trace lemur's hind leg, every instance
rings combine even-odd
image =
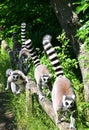
[[[74,113],[71,113],[70,120],[70,124],[69,128],[73,130],[76,130],[75,125],[74,127],[75,122]]]
[[[25,85],[22,84],[18,85],[19,88],[17,92],[16,93],[16,94],[20,94],[24,87],[24,86]]]
[[[42,91],[42,85],[37,83],[38,92],[39,98],[39,100],[42,100],[44,97],[44,95]]]
[[[12,93],[16,94],[17,88],[16,84],[13,82],[11,82],[11,89]]]

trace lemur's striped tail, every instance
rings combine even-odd
[[[12,55],[12,51],[5,40],[2,40],[1,44],[2,48],[2,49],[6,50],[9,55]]]
[[[22,23],[21,24],[21,35],[22,45],[22,49],[25,48],[26,35],[26,23],[24,22]]]
[[[2,40],[1,44],[1,48],[7,51],[8,54],[10,58],[10,62],[11,68],[13,67],[14,63],[13,59],[14,59],[13,55],[13,51],[11,50],[9,46],[5,40]]]
[[[17,33],[15,32],[13,32],[13,41],[14,43],[18,43],[17,37]]]
[[[13,32],[13,51],[16,51],[18,54],[21,49],[21,45],[18,41],[17,37],[17,33],[15,32]]]
[[[29,39],[25,41],[25,45],[29,52],[31,56],[35,66],[36,68],[39,64],[40,66],[40,61],[37,56],[34,48],[32,44],[32,43],[31,39]]]
[[[52,45],[51,42],[52,37],[49,35],[45,35],[43,38],[43,42],[42,40],[43,47],[49,58],[51,62],[51,64],[52,64],[54,69],[57,76],[62,75],[64,74],[62,68],[62,66],[61,66],[57,56],[57,52],[56,54],[55,50]]]

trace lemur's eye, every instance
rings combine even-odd
[[[46,81],[45,77],[43,80]]]
[[[16,78],[18,79],[19,77],[17,74]]]
[[[73,102],[72,101],[70,105],[73,106]]]
[[[15,77],[13,74],[13,79]]]
[[[13,75],[13,79],[18,79],[18,75]]]
[[[69,103],[67,102],[64,103],[67,105],[69,105]]]

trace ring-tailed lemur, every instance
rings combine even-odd
[[[5,89],[6,90],[7,90],[11,87],[12,92],[16,94],[18,94],[22,91],[26,84],[28,84],[29,81],[27,76],[23,75],[25,74],[19,70],[17,70],[7,69],[6,72],[7,81],[7,85]],[[29,86],[25,86],[29,88],[31,87]]]
[[[29,71],[31,62],[32,60],[29,52],[28,49],[25,48],[21,49],[21,50],[19,54],[19,68],[26,76],[28,72]]]
[[[51,81],[51,76],[49,71],[47,67],[45,66],[47,65],[41,64],[40,63],[40,62],[37,56],[34,48],[30,39],[26,41],[25,44],[27,49],[28,49],[33,61],[35,66],[34,75],[34,76],[36,80],[38,91],[40,101],[44,96],[44,92],[43,91],[45,87],[49,90],[48,91],[46,95],[47,97],[52,88]]]
[[[71,113],[70,120],[70,128],[76,129],[75,128],[74,123],[75,125],[75,120],[74,115],[76,106],[75,99],[75,94],[72,87],[69,79],[65,77],[62,69],[62,66],[61,66],[57,57],[57,55],[52,45],[51,44],[51,36],[49,35],[45,35],[43,38],[42,45],[43,43],[43,47],[49,58],[51,62],[51,64],[52,64],[57,76],[57,78],[55,80],[52,91],[52,102],[54,111],[56,115],[56,123],[59,123],[62,119],[63,113],[66,113],[64,112],[69,111]]]
[[[27,75],[27,74],[29,70],[29,66],[30,68],[29,63],[31,62],[31,58],[30,54],[25,45],[26,37],[26,23],[21,23],[21,35],[22,45],[21,50],[19,54],[19,64],[18,68],[25,74]]]

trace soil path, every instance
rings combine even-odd
[[[10,97],[8,93],[4,92],[1,92],[0,90],[0,130],[18,130],[15,124],[16,124],[16,122],[13,114],[11,110],[10,103]]]

